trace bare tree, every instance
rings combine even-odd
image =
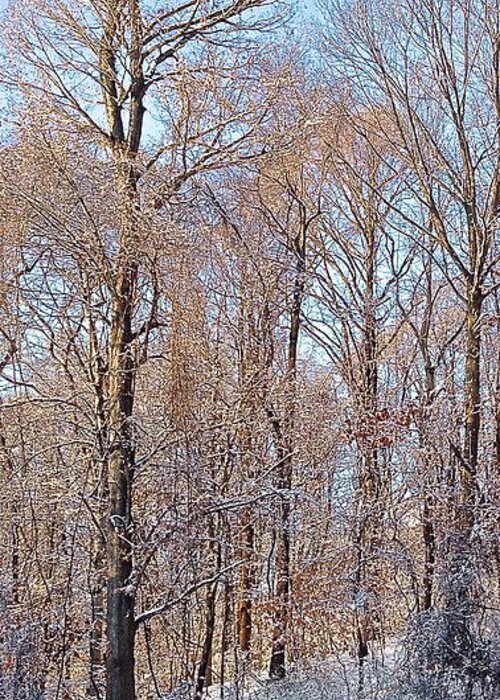
[[[483,302],[492,291],[490,275],[499,258],[493,244],[498,223],[499,192],[498,143],[498,32],[498,13],[487,3],[462,3],[451,0],[445,3],[426,2],[400,5],[395,15],[389,2],[378,9],[365,2],[347,6],[333,3],[327,6],[334,30],[327,40],[342,61],[347,80],[361,100],[370,105],[370,123],[363,127],[364,138],[394,170],[400,166],[390,163],[375,140],[383,133],[386,138],[386,152],[409,169],[406,181],[409,193],[403,205],[393,205],[403,224],[414,226],[425,234],[430,250],[437,245],[446,255],[445,269],[450,283],[463,303],[465,316],[464,379],[465,392],[462,447],[453,444],[460,466],[460,502],[457,527],[470,534],[479,502],[479,441],[481,418],[480,352]],[[420,219],[421,205],[425,206],[426,218]],[[482,114],[480,127],[475,114]]]

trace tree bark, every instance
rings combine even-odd
[[[201,700],[203,696],[203,690],[205,686],[209,684],[210,668],[211,659],[216,617],[216,602],[217,586],[216,582],[208,592],[207,597],[207,614],[206,621],[205,636],[202,653],[197,675],[195,691],[195,700]]]
[[[122,111],[117,99],[115,42],[119,29],[121,8],[110,7],[105,25],[100,61],[102,90],[118,173],[118,182],[121,198],[122,231],[112,288],[113,302],[112,307],[108,366],[109,380],[109,454],[107,488],[108,492],[107,553],[107,644],[106,665],[107,677],[106,700],[135,700],[134,656],[136,627],[134,617],[135,595],[135,582],[133,578],[133,548],[132,485],[135,457],[134,439],[131,421],[134,401],[136,366],[132,345],[134,339],[132,326],[138,273],[138,259],[140,248],[137,232],[140,203],[137,188],[138,175],[133,163],[141,143],[143,122],[145,86],[142,59],[142,33],[139,3],[132,0],[130,20],[131,41],[129,51],[131,78],[131,101],[127,133],[125,134]]]
[[[253,571],[254,537],[254,529],[252,521],[252,513],[250,508],[246,508],[243,517],[243,529],[240,548],[243,563],[240,570],[240,597],[238,611],[238,642],[240,651],[248,657],[251,649],[252,619],[252,600],[254,580]]]
[[[277,571],[276,592],[276,605],[273,618],[273,633],[269,677],[276,680],[284,678],[286,674],[286,654],[290,609],[291,583],[291,491],[293,483],[293,450],[294,438],[298,344],[300,335],[301,313],[305,289],[306,247],[307,228],[309,224],[305,207],[302,201],[298,201],[299,219],[297,234],[293,241],[293,251],[295,255],[296,264],[292,303],[290,311],[290,330],[288,344],[287,371],[285,376],[284,413],[282,421],[276,418],[273,420],[278,448],[277,452],[278,464],[277,486],[281,492],[280,503],[280,522],[277,531],[277,548],[276,567]]]
[[[465,424],[464,457],[461,461],[461,506],[463,526],[467,529],[471,529],[474,523],[478,488],[477,481],[477,474],[479,450],[479,439],[481,418],[480,409],[480,385],[481,315],[483,299],[483,295],[476,285],[470,284],[468,289],[466,327],[465,380]]]
[[[367,245],[365,260],[366,287],[364,293],[364,321],[363,370],[361,408],[368,435],[361,445],[359,531],[357,577],[357,594],[361,595],[363,601],[367,593],[377,599],[363,602],[357,616],[357,655],[361,662],[368,654],[368,643],[380,630],[376,584],[380,575],[378,563],[380,544],[380,525],[383,485],[379,467],[378,432],[378,375],[377,352],[377,324],[375,312],[376,230],[369,224],[364,233]]]
[[[105,660],[106,583],[106,524],[107,482],[108,436],[106,408],[105,369],[99,350],[97,335],[89,296],[88,301],[88,320],[90,332],[90,373],[94,384],[97,455],[91,458],[96,481],[95,492],[97,506],[95,510],[98,529],[94,549],[91,553],[91,603],[92,609],[89,648],[90,670],[89,676],[88,697],[101,699],[101,690],[104,686]]]
[[[129,252],[133,249],[132,240],[126,235],[122,243],[123,259],[122,268],[118,274],[112,319],[109,363],[110,379],[109,399],[110,411],[110,452],[108,472],[109,507],[107,529],[107,700],[135,700],[134,669],[134,649],[136,628],[134,617],[135,587],[131,576],[133,571],[132,516],[132,479],[135,455],[131,421],[133,406],[135,371],[135,363],[132,351],[132,318],[137,276],[137,263]]]
[[[434,294],[433,285],[432,256],[429,256],[426,265],[426,304],[423,321],[420,331],[417,335],[425,366],[425,387],[424,402],[420,427],[419,426],[420,446],[424,455],[430,446],[428,425],[432,423],[432,408],[434,403],[436,390],[436,367],[432,361],[429,345],[429,333],[431,326]],[[425,470],[423,489],[422,520],[422,532],[424,547],[423,595],[422,606],[424,611],[432,609],[436,556],[436,539],[434,519],[435,499],[433,492],[433,483],[429,484],[427,477],[432,468],[426,465]]]

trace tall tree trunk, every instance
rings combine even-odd
[[[479,448],[479,440],[481,416],[480,411],[480,357],[481,335],[481,316],[483,296],[477,285],[470,284],[468,291],[466,326],[465,383],[465,432],[463,456],[461,463],[461,521],[466,529],[470,530],[474,524],[477,495],[477,475]]]
[[[427,457],[430,446],[429,431],[428,425],[432,425],[432,408],[434,404],[436,388],[436,368],[432,361],[429,345],[429,334],[431,326],[434,300],[432,257],[430,255],[425,265],[426,283],[426,303],[423,321],[420,331],[417,335],[424,362],[425,378],[424,403],[419,430],[420,446],[423,454]],[[428,482],[427,476],[432,473],[432,467],[425,465],[425,472],[423,482],[422,529],[424,548],[423,594],[422,607],[424,611],[432,609],[436,556],[436,541],[434,520],[435,510],[434,484]]]
[[[247,414],[240,436],[242,478],[253,482],[255,475],[253,449],[252,420],[256,404],[253,385],[258,373],[260,359],[257,335],[254,325],[252,302],[248,299],[243,301],[239,323],[239,330],[242,343],[239,352],[239,377],[240,385],[247,397]],[[241,530],[239,536],[239,555],[242,561],[239,577],[239,595],[237,617],[238,652],[244,665],[250,659],[252,627],[252,600],[254,592],[254,571],[255,535],[253,519],[254,513],[251,505],[246,505],[241,514]],[[246,283],[246,269],[243,274],[244,283]]]
[[[220,647],[220,671],[219,678],[221,689],[221,699],[223,696],[223,690],[226,679],[226,660],[230,645],[230,632],[232,613],[232,604],[233,588],[230,582],[226,581],[224,585],[223,610],[223,616],[221,636]]]
[[[97,455],[91,457],[96,484],[95,489],[96,505],[95,514],[98,531],[95,540],[95,548],[91,553],[91,622],[89,646],[89,658],[90,662],[88,696],[100,700],[102,696],[101,690],[104,686],[105,660],[106,580],[106,504],[108,499],[107,468],[108,432],[106,414],[105,368],[99,350],[97,335],[91,308],[91,300],[89,295],[88,302],[88,316],[90,343],[90,373],[94,384],[95,396],[96,443]]]
[[[241,534],[240,547],[240,555],[243,562],[240,569],[240,596],[238,610],[238,645],[241,652],[248,657],[251,649],[252,619],[252,601],[254,582],[253,564],[254,548],[254,539],[255,535],[252,519],[252,511],[250,507],[246,507],[243,516],[243,529]]]
[[[212,684],[212,659],[216,620],[218,582],[216,581],[206,592],[206,612],[204,641],[195,684],[195,700],[202,700],[204,687]],[[210,518],[208,524],[209,546],[208,559],[214,563],[217,571],[221,571],[223,563],[223,549],[220,536],[224,529],[224,522],[219,518],[217,524],[214,518]],[[222,469],[224,476],[222,491],[224,491],[227,484],[226,476],[227,470],[227,454],[223,460]],[[216,483],[218,465],[214,464],[211,472],[213,483]]]
[[[278,539],[276,561],[277,576],[276,585],[276,604],[273,617],[273,631],[272,646],[269,673],[270,678],[276,680],[284,678],[286,674],[286,654],[290,596],[291,590],[290,573],[290,520],[291,512],[289,495],[285,494],[281,499],[280,510],[280,523],[277,533]],[[289,492],[291,488],[292,472],[292,464],[291,457],[286,455],[278,488]]]
[[[423,599],[422,604],[423,610],[431,610],[433,601],[433,592],[436,557],[436,542],[434,522],[434,513],[435,499],[433,493],[433,485],[428,483],[424,476],[422,515],[422,533],[424,545]],[[427,357],[425,370],[426,376],[426,386],[425,409],[423,419],[423,424],[420,431],[421,439],[421,447],[425,448],[428,444],[427,435],[427,422],[431,420],[430,412],[433,404],[435,393],[435,368],[431,365],[429,356]]]
[[[380,575],[378,557],[379,559],[382,498],[383,487],[379,464],[378,436],[378,375],[377,352],[377,326],[375,308],[376,230],[370,226],[365,232],[367,250],[365,258],[366,287],[364,294],[364,329],[362,394],[360,403],[364,422],[367,428],[367,439],[362,441],[360,467],[360,490],[357,581],[358,593],[363,601],[368,591],[371,595],[370,599],[359,607],[357,613],[357,653],[360,663],[368,654],[368,643],[374,635],[380,633],[379,604],[377,585]]]
[[[273,619],[273,632],[269,675],[271,679],[283,679],[286,674],[286,654],[290,609],[291,583],[291,493],[293,482],[293,448],[294,442],[297,364],[298,348],[300,333],[301,313],[305,287],[306,253],[306,241],[308,225],[307,213],[302,201],[298,201],[299,209],[299,220],[297,234],[293,241],[293,251],[295,255],[296,265],[292,303],[290,311],[290,330],[288,344],[287,371],[285,378],[283,420],[274,417],[273,422],[276,436],[278,465],[277,476],[277,486],[281,492],[280,503],[280,521],[277,529],[276,582],[276,603]]]
[[[112,319],[109,363],[110,381],[109,391],[110,421],[110,452],[108,474],[109,507],[107,529],[107,700],[135,700],[134,669],[134,648],[136,627],[134,617],[135,587],[131,576],[133,571],[132,516],[132,479],[135,455],[131,422],[134,392],[135,362],[132,351],[132,319],[137,273],[137,263],[131,255],[133,240],[126,235],[122,243],[123,259],[122,267],[118,274]]]
[[[112,291],[113,298],[110,331],[110,342],[108,363],[109,385],[108,391],[109,433],[107,540],[106,544],[107,568],[107,641],[106,664],[107,677],[106,700],[135,700],[134,655],[136,627],[134,618],[135,582],[132,577],[133,561],[132,482],[135,458],[134,438],[131,423],[134,401],[136,366],[132,345],[134,337],[132,327],[141,243],[137,236],[140,202],[137,188],[138,174],[133,163],[141,145],[144,109],[143,102],[145,91],[142,49],[142,25],[139,2],[131,0],[129,53],[131,82],[130,89],[130,110],[126,134],[116,83],[116,39],[121,30],[122,6],[108,6],[100,57],[101,81],[109,131],[113,143],[115,161],[117,166],[119,194],[121,198],[121,239],[117,256]]]
[[[207,593],[207,613],[206,620],[205,635],[202,653],[197,675],[195,690],[195,700],[202,700],[204,687],[210,683],[210,666],[212,654],[212,650],[215,627],[216,615],[216,606],[217,586],[216,582]]]
[[[453,538],[450,542],[450,558],[451,584],[447,592],[448,606],[463,605],[470,597],[470,572],[463,572],[464,567],[470,567],[471,542],[470,538],[476,518],[476,508],[478,501],[478,488],[477,475],[479,451],[479,438],[481,422],[480,407],[480,380],[481,316],[483,296],[477,285],[470,280],[467,289],[465,367],[464,383],[465,387],[464,416],[465,421],[464,442],[462,452],[454,446],[454,451],[458,464],[458,498],[455,504],[455,518]],[[456,632],[452,624],[450,635],[454,634],[463,644],[466,636],[463,630]],[[464,616],[462,624],[464,630],[467,626],[467,621]]]

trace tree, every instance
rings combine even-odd
[[[84,4],[43,2],[25,2],[17,7],[7,32],[12,60],[19,61],[18,68],[5,67],[3,84],[24,92],[29,103],[35,100],[42,106],[54,131],[66,128],[91,137],[101,157],[109,163],[117,212],[109,237],[110,249],[103,244],[105,263],[109,272],[106,291],[110,299],[109,338],[106,350],[106,427],[108,439],[106,462],[106,491],[108,502],[106,517],[107,641],[107,698],[135,698],[134,680],[135,602],[133,488],[137,449],[133,421],[137,376],[137,347],[158,323],[154,299],[143,329],[135,327],[144,265],[144,241],[151,229],[155,209],[146,203],[145,186],[147,174],[163,163],[164,182],[155,195],[154,208],[164,207],[178,188],[196,173],[238,159],[259,116],[259,105],[246,95],[224,109],[213,66],[217,66],[222,76],[225,69],[210,50],[204,59],[199,52],[206,39],[225,45],[238,35],[238,22],[245,29],[267,26],[262,16],[243,24],[250,11],[262,4],[259,0],[247,0],[207,6],[189,2],[163,11],[133,0],[116,4],[88,2]],[[167,113],[166,141],[153,150],[144,149],[146,111],[174,90],[179,100],[173,115]],[[222,92],[231,93],[230,82],[224,78]],[[200,110],[204,102],[204,124],[200,120]],[[165,159],[170,159],[170,172],[166,173]],[[172,72],[171,67],[176,62],[182,68]],[[228,29],[229,23],[235,24],[236,32]],[[104,107],[94,109],[95,100]],[[195,92],[205,86],[205,94]],[[191,78],[192,72],[203,78]]]
[[[376,8],[367,2],[349,6],[331,3],[327,8],[333,30],[328,37],[332,51],[341,59],[345,78],[363,103],[370,105],[370,122],[363,125],[361,133],[371,148],[382,156],[395,173],[401,165],[408,169],[405,183],[409,194],[402,203],[390,204],[403,225],[414,227],[424,235],[430,250],[442,250],[446,254],[445,268],[448,280],[463,303],[465,319],[463,446],[453,445],[460,467],[460,503],[457,515],[457,527],[468,539],[480,505],[479,468],[479,441],[481,418],[480,352],[483,302],[492,291],[491,273],[498,261],[494,240],[499,208],[498,125],[498,38],[493,28],[499,17],[493,7],[484,3],[462,3],[451,0],[445,3],[426,2],[400,5],[396,14],[389,3]],[[381,133],[385,138],[385,151],[393,161],[382,153],[378,140]],[[425,208],[425,219],[420,219],[421,205]]]
[[[286,7],[263,0],[208,0],[161,3],[133,0],[21,0],[6,11],[0,72],[3,118],[0,133],[0,481],[2,561],[0,568],[0,694],[10,700],[44,695],[55,700],[203,697],[215,693],[245,695],[253,678],[267,672],[278,695],[285,675],[314,674],[314,685],[324,686],[312,667],[319,659],[343,668],[342,690],[330,679],[325,693],[366,696],[380,691],[414,700],[431,695],[495,696],[495,610],[499,555],[495,536],[499,418],[495,403],[499,387],[498,328],[498,8],[488,0],[403,3],[326,0],[318,44],[282,30]],[[389,688],[379,659],[395,641],[409,663],[404,673],[397,654]]]

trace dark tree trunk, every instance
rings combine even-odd
[[[253,386],[256,374],[259,368],[259,350],[256,332],[252,316],[253,312],[251,302],[247,305],[247,299],[242,305],[239,330],[242,341],[239,360],[240,384],[248,396],[246,408],[247,414],[245,424],[242,429],[239,441],[241,453],[241,461],[242,475],[244,479],[253,482],[255,475],[255,468],[253,450],[252,422],[256,404]],[[246,505],[243,509],[241,515],[241,530],[239,534],[239,556],[242,562],[239,577],[239,593],[237,615],[237,625],[238,651],[244,664],[249,660],[251,651],[252,621],[252,602],[254,591],[254,561],[255,547],[254,514],[252,506]],[[247,344],[243,343],[246,337]]]
[[[229,631],[231,626],[232,610],[232,587],[230,583],[226,581],[224,589],[224,608],[220,646],[221,644],[220,663],[220,682],[221,688],[223,688],[226,680],[226,659],[230,644],[230,636]]]
[[[277,602],[274,614],[274,621],[272,645],[269,673],[270,679],[277,680],[284,678],[286,674],[286,654],[290,591],[290,504],[288,496],[281,502],[281,518],[278,543],[276,567],[277,571],[276,594]],[[290,489],[291,467],[286,472],[284,480],[286,484],[283,488]]]
[[[423,610],[431,609],[433,602],[433,592],[436,556],[436,542],[434,522],[434,500],[432,485],[425,480],[423,488],[422,531],[424,547],[423,599],[422,604]],[[425,368],[426,384],[425,407],[420,434],[421,447],[425,448],[427,444],[426,423],[431,420],[430,411],[434,402],[435,390],[435,368],[431,363],[428,355],[427,340],[426,336],[425,341],[425,354],[426,364]]]
[[[128,124],[125,129],[116,80],[116,47],[123,17],[120,6],[110,5],[103,22],[103,36],[99,56],[101,84],[110,138],[114,146],[118,178],[118,191],[122,196],[120,218],[124,221],[111,290],[113,299],[108,364],[108,410],[109,450],[107,481],[108,507],[106,529],[106,561],[107,595],[106,634],[107,638],[106,665],[107,679],[106,700],[135,700],[134,655],[136,624],[134,619],[135,583],[132,576],[133,564],[132,483],[135,457],[134,440],[131,422],[134,401],[136,366],[132,345],[134,337],[132,327],[141,243],[137,236],[140,202],[137,187],[138,175],[134,163],[142,139],[143,100],[145,92],[142,59],[142,35],[138,2],[131,2],[129,55],[131,76],[130,94],[131,102]]]
[[[433,598],[433,587],[436,556],[435,534],[432,511],[433,511],[433,503],[431,495],[428,491],[424,496],[423,513],[423,534],[425,553],[423,584],[423,610],[428,610],[432,608]]]
[[[106,581],[106,512],[105,505],[108,501],[107,486],[107,464],[108,432],[107,428],[104,367],[99,351],[97,337],[89,303],[89,318],[91,349],[91,371],[96,393],[95,403],[97,450],[97,459],[91,457],[96,482],[95,493],[97,502],[96,515],[98,522],[98,531],[95,540],[95,548],[91,554],[91,623],[89,645],[89,653],[90,667],[88,693],[88,697],[101,699],[104,686],[105,662]]]
[[[132,248],[132,240],[125,239],[123,243],[124,257],[123,266],[118,278],[112,321],[109,367],[110,375],[109,401],[110,405],[110,454],[108,472],[109,507],[107,529],[107,700],[135,700],[134,669],[134,649],[136,626],[134,619],[135,588],[131,575],[133,570],[132,519],[132,479],[134,464],[134,448],[131,422],[135,372],[135,363],[132,351],[132,310],[137,274],[137,263],[129,258]]]
[[[217,586],[215,583],[207,595],[207,611],[205,635],[204,643],[196,681],[195,694],[195,700],[202,700],[204,686],[210,684],[210,678],[212,650],[215,627],[216,615],[216,602]]]
[[[290,331],[288,343],[287,371],[285,379],[283,420],[272,418],[276,437],[278,465],[277,476],[277,485],[282,493],[280,500],[280,521],[276,532],[277,538],[276,575],[276,603],[273,622],[273,633],[269,673],[269,677],[276,680],[284,678],[286,674],[286,654],[290,609],[291,583],[291,492],[293,481],[293,460],[292,456],[294,443],[297,361],[301,321],[301,314],[305,288],[306,254],[306,240],[309,223],[305,207],[302,202],[298,202],[299,208],[299,222],[297,234],[293,241],[293,251],[295,255],[296,265],[292,303],[290,311]]]
[[[240,571],[240,597],[238,609],[238,642],[239,648],[247,657],[251,649],[252,619],[252,600],[254,581],[253,566],[254,544],[254,531],[251,508],[246,508],[243,517],[243,530],[241,536],[240,550],[243,561]]]
[[[429,442],[428,431],[427,427],[432,420],[431,413],[435,397],[435,377],[436,369],[431,360],[429,345],[429,333],[431,324],[433,300],[432,271],[431,263],[429,262],[427,272],[427,300],[423,323],[419,340],[425,364],[425,388],[424,407],[420,429],[420,445],[424,452]],[[434,519],[434,507],[435,501],[433,493],[433,483],[429,484],[427,474],[430,469],[426,468],[426,474],[423,487],[423,511],[422,515],[423,523],[424,559],[423,590],[423,599],[422,604],[423,610],[431,609],[433,601],[433,592],[436,555],[436,549]]]
[[[483,296],[480,290],[473,286],[468,291],[466,326],[465,384],[465,440],[463,456],[461,462],[461,521],[467,530],[471,529],[474,523],[477,498],[477,474],[479,450],[479,440],[481,416],[480,411],[480,357],[481,335],[481,316]]]
[[[357,584],[358,592],[363,596],[367,591],[372,594],[373,600],[361,606],[356,616],[357,652],[360,663],[369,653],[368,643],[376,634],[380,634],[380,625],[378,585],[380,574],[379,568],[380,532],[383,503],[383,486],[379,463],[378,434],[378,373],[377,350],[377,321],[375,311],[376,231],[370,227],[364,232],[367,249],[365,259],[366,288],[364,294],[364,311],[363,378],[361,386],[362,393],[360,402],[363,419],[366,427],[367,438],[360,441],[360,491]]]

